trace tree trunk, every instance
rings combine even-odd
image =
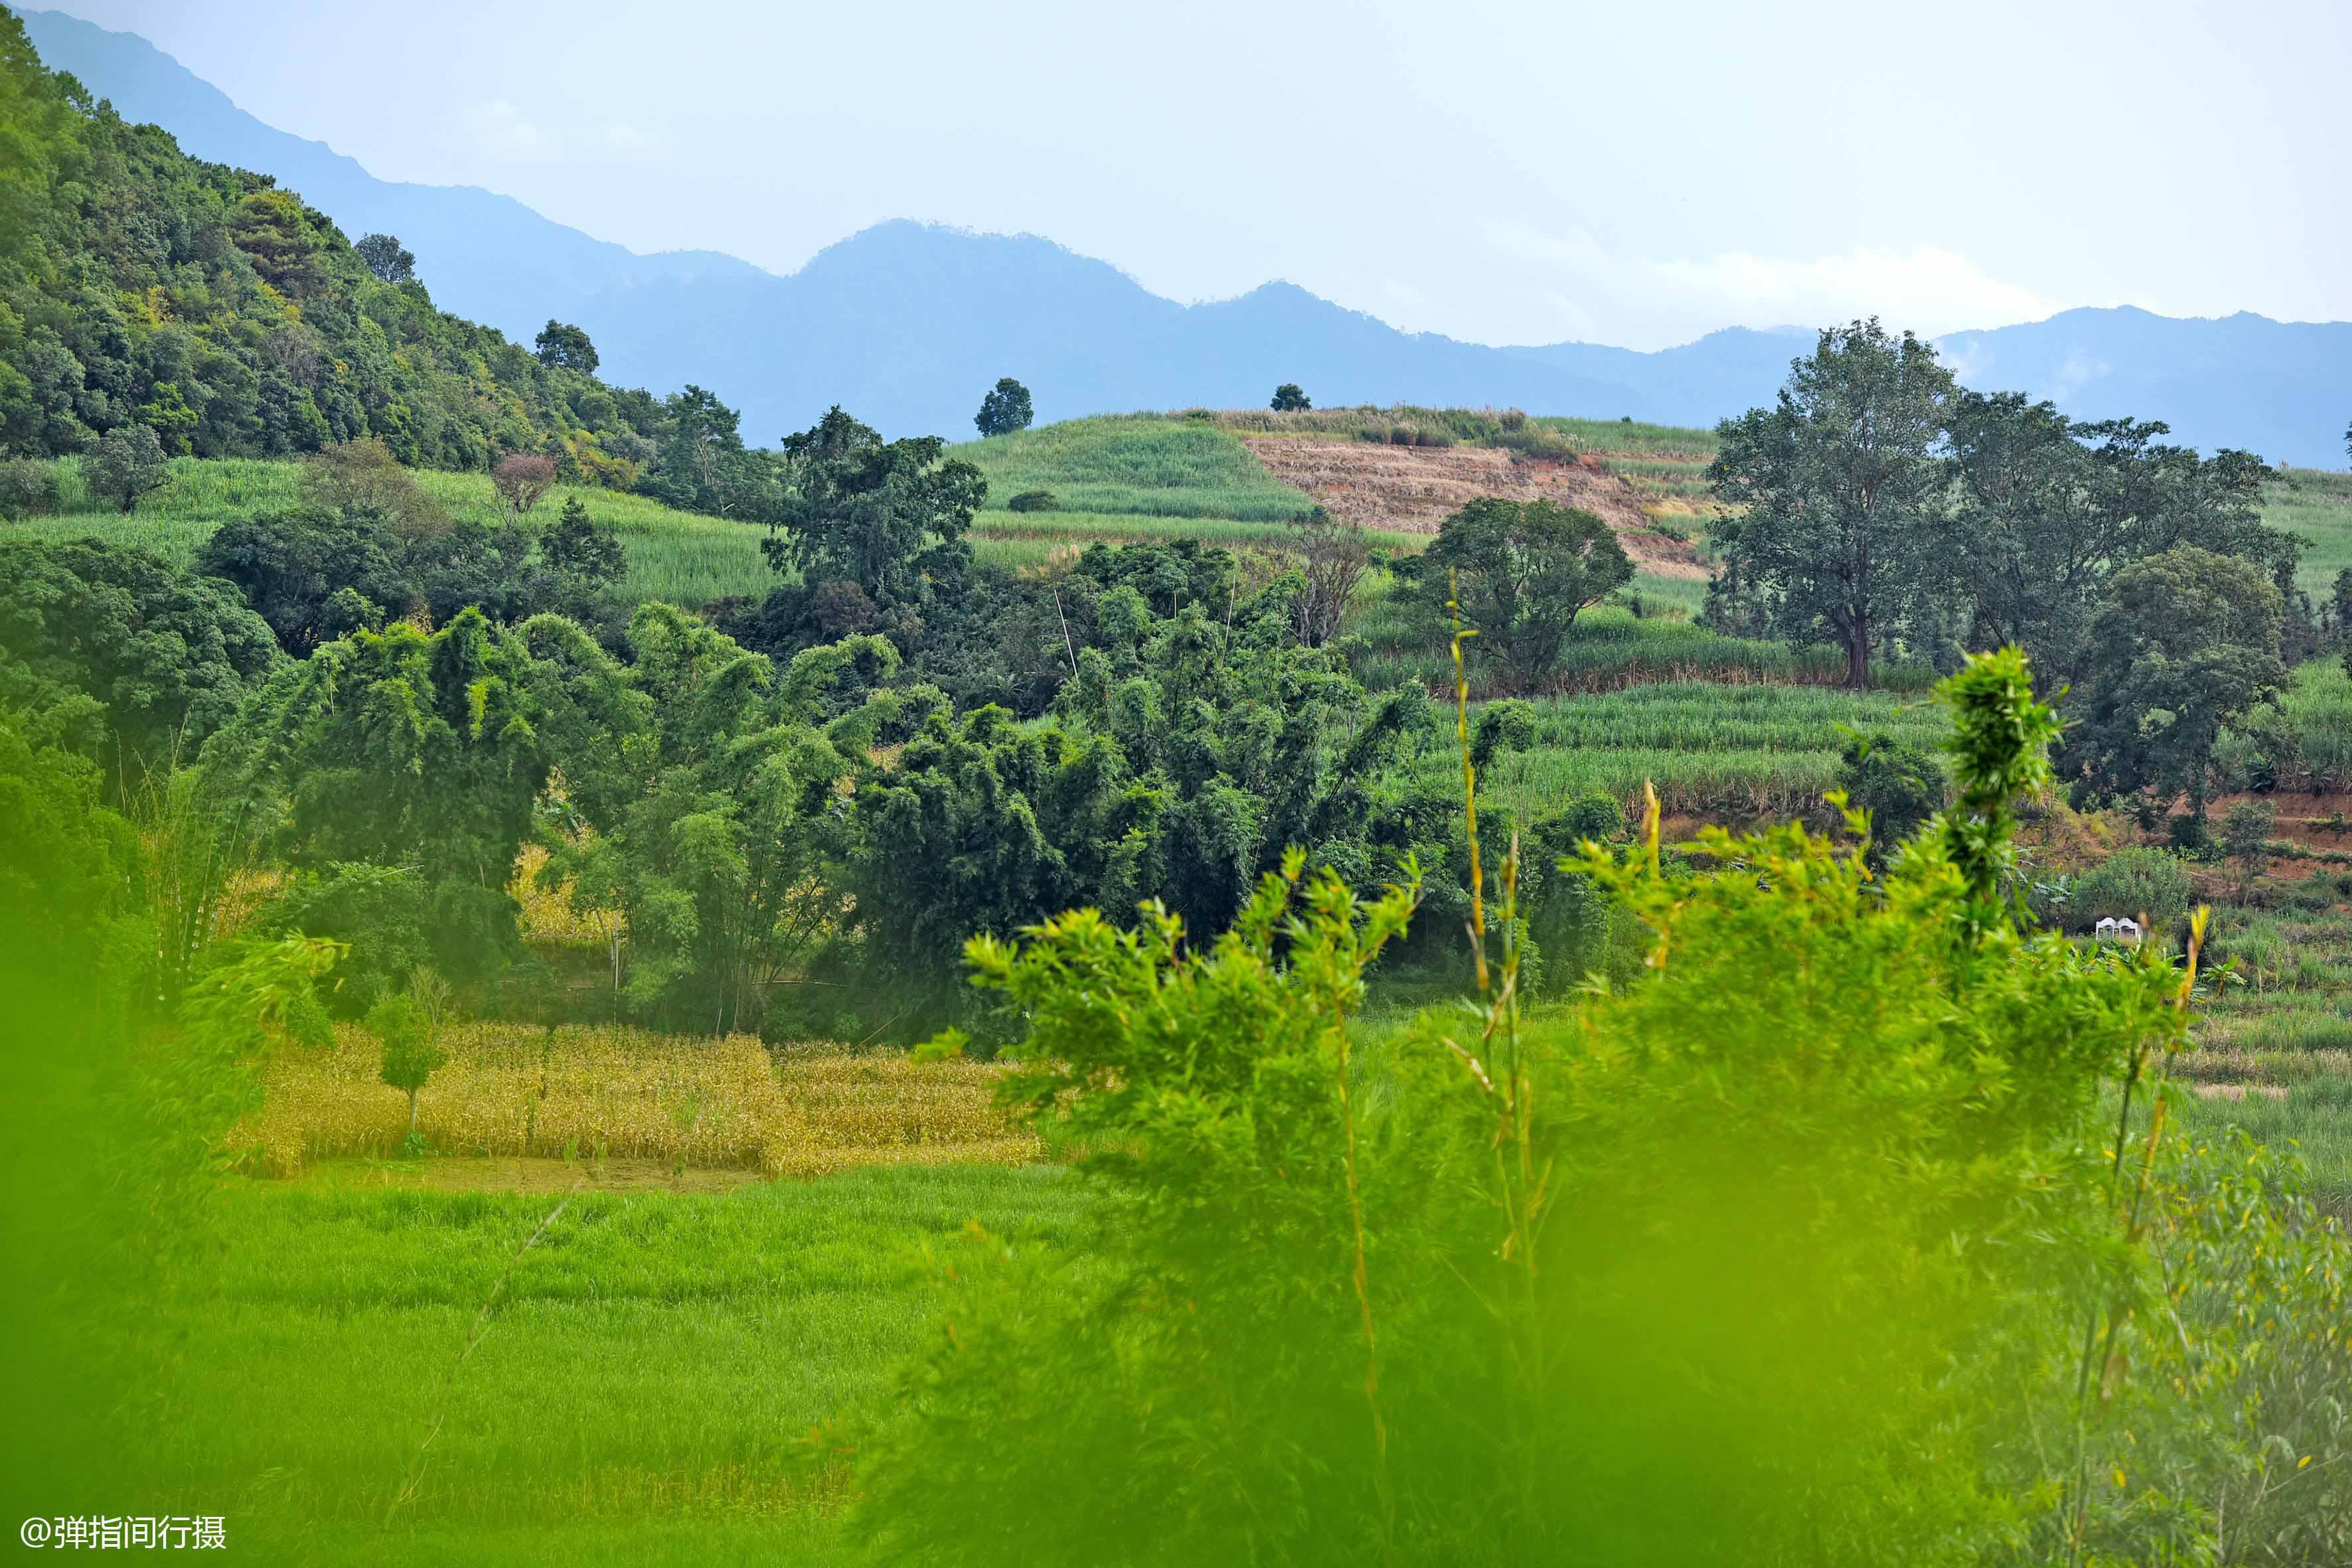
[[[409,1132],[412,1136],[417,1131],[417,1090],[413,1089],[408,1091],[410,1111]]]
[[[1848,670],[1845,683],[1848,689],[1859,692],[1867,689],[1870,658],[1869,639],[1866,621],[1857,616],[1853,623],[1847,637]]]

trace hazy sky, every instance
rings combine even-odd
[[[1584,340],[1654,349],[1726,324],[1816,323],[1871,311],[1927,332],[2030,320],[2072,305],[2134,303],[2170,314],[2352,318],[2352,1],[1906,4],[760,4],[753,0],[328,3],[318,0],[45,0],[106,26],[140,33],[272,125],[330,143],[383,178],[483,185],[633,249],[717,248],[787,273],[828,242],[894,216],[1047,236],[1181,300],[1224,297],[1277,277],[1402,326],[1494,343]]]

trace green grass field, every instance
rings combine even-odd
[[[292,461],[176,458],[172,463],[172,482],[128,514],[89,497],[74,459],[58,463],[65,505],[62,514],[0,524],[0,537],[74,538],[94,535],[110,542],[139,546],[184,563],[222,521],[296,506],[301,468]],[[562,486],[541,501],[533,517],[551,521],[568,498],[578,496],[594,521],[616,530],[630,564],[625,589],[630,597],[698,605],[725,595],[762,594],[777,580],[758,548],[762,531],[724,520],[677,510],[649,498],[584,487]],[[452,516],[495,525],[501,520],[488,474],[419,469],[413,476]]]
[[[2352,566],[2352,473],[2288,468],[2279,471],[2273,482],[2264,513],[2270,524],[2304,535],[2314,545],[2299,563],[2297,584],[2315,598],[2325,598],[2338,573]]]
[[[1486,785],[1498,805],[1533,822],[1583,795],[1599,791],[1632,806],[1649,781],[1669,811],[1748,816],[1812,811],[1837,780],[1844,726],[1930,747],[1948,731],[1942,710],[1878,690],[1859,695],[1822,687],[1681,681],[1542,701],[1536,705],[1536,741],[1529,750],[1499,757],[1489,768]],[[1451,756],[1433,755],[1422,761],[1426,783],[1436,784]]]
[[[218,1200],[226,1243],[215,1271],[180,1310],[178,1370],[152,1471],[177,1510],[226,1514],[231,1542],[274,1560],[327,1563],[576,1562],[574,1544],[595,1540],[592,1562],[840,1562],[833,1489],[791,1459],[810,1426],[886,1395],[891,1369],[915,1342],[935,1300],[923,1248],[977,1221],[1021,1247],[1076,1240],[1088,1206],[1080,1182],[1060,1167],[868,1170],[806,1183],[770,1182],[722,1194],[581,1193],[529,1251],[517,1252],[559,1201],[547,1195],[387,1190],[373,1167],[354,1162],[293,1184],[238,1183]],[[503,1273],[507,1281],[471,1354],[458,1359]]]
[[[1229,430],[1152,414],[1082,418],[959,445],[951,455],[975,463],[988,479],[990,500],[1000,507],[1024,490],[1049,490],[1056,510],[1078,513],[1223,520],[1279,525],[1313,505],[1305,494],[1276,479]]]

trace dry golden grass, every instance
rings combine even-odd
[[[521,908],[520,931],[527,944],[602,948],[609,942],[619,916],[611,912],[581,913],[571,904],[571,883],[548,881],[541,877],[551,856],[541,845],[527,844],[519,856],[509,890]]]
[[[451,1057],[419,1095],[419,1130],[435,1149],[450,1155],[654,1159],[677,1166],[755,1169],[770,1174],[812,1175],[867,1164],[976,1163],[1019,1163],[1045,1157],[1039,1139],[1008,1121],[993,1102],[998,1068],[961,1060],[918,1066],[901,1053],[855,1054],[832,1046],[793,1048],[777,1064],[757,1038],[737,1034],[717,1041],[608,1026],[485,1025],[460,1026],[444,1039]],[[285,1050],[266,1068],[264,1107],[232,1135],[257,1169],[284,1176],[320,1158],[396,1155],[408,1128],[406,1097],[379,1081],[380,1043],[362,1027],[339,1025],[331,1047]]]

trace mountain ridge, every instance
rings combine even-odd
[[[1297,381],[1325,405],[1403,402],[1517,405],[1537,412],[1702,426],[1770,398],[1811,333],[1801,328],[1728,328],[1654,353],[1581,342],[1493,346],[1402,330],[1277,279],[1230,299],[1186,304],[1151,293],[1121,268],[1036,235],[996,235],[901,218],[877,224],[823,247],[788,276],[708,249],[638,253],[545,217],[517,200],[480,188],[381,182],[348,155],[265,124],[146,40],[54,12],[20,13],[46,62],[74,74],[129,118],[161,123],[194,155],[269,173],[354,236],[374,229],[400,235],[443,307],[527,341],[548,318],[576,321],[592,335],[611,379],[662,390],[701,384],[743,411],[747,436],[762,442],[811,424],[835,402],[890,434],[966,435],[982,393],[1002,374],[1030,384],[1040,420],[1143,408],[1255,405],[1278,382]],[[2187,445],[2242,447],[2304,467],[2341,462],[2343,418],[2352,415],[2352,323],[2283,323],[2242,311],[2222,318],[2166,318],[2131,307],[2083,307],[2038,321],[1947,334],[1937,341],[1970,384],[2050,397],[2074,416],[2162,418]]]

